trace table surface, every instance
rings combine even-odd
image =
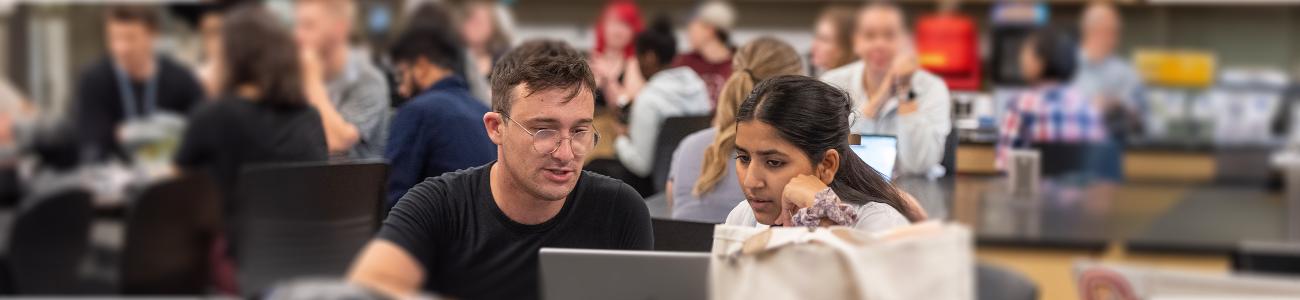
[[[1003,176],[959,176],[950,180],[952,188],[947,190],[942,182],[919,183],[920,186],[937,186],[942,190],[952,191],[952,198],[946,198],[942,210],[947,218],[971,226],[979,244],[1101,250],[1112,242],[1122,242],[1132,251],[1184,252],[1228,254],[1242,241],[1286,241],[1290,231],[1300,230],[1286,228],[1285,204],[1281,192],[1269,192],[1261,186],[1163,183],[1084,184],[1043,183],[1035,195],[1019,195],[1011,192]],[[910,192],[915,188],[903,185]]]

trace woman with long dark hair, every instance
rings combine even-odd
[[[787,75],[762,81],[740,106],[736,114],[736,171],[746,198],[728,216],[726,224],[752,226],[758,225],[795,226],[844,225],[867,231],[879,231],[903,226],[924,217],[900,192],[848,148],[849,113],[853,111],[849,96],[843,91],[810,77]]]
[[[270,12],[260,5],[246,4],[232,10],[226,17],[222,28],[223,50],[222,79],[218,99],[200,108],[191,116],[175,160],[176,164],[184,169],[204,169],[210,172],[224,190],[230,192],[239,169],[243,164],[269,162],[322,161],[329,158],[319,114],[308,104],[304,95],[303,72],[293,37]]]

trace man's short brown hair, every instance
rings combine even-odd
[[[564,101],[571,100],[581,93],[585,92],[594,94],[595,83],[593,75],[583,55],[566,43],[555,40],[533,40],[522,44],[504,55],[495,65],[490,74],[493,111],[509,114],[514,95],[513,89],[521,84],[526,84],[525,96],[542,91],[554,89],[565,89],[571,91]]]
[[[105,22],[131,22],[141,24],[151,31],[156,31],[160,28],[161,18],[156,8],[150,6],[140,5],[121,5],[107,8],[105,15]]]

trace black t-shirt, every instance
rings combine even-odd
[[[95,160],[103,159],[109,156],[118,156],[124,159],[128,158],[117,142],[116,131],[126,115],[125,106],[119,80],[110,58],[104,58],[82,70],[76,88],[75,121],[79,129],[79,139],[82,146],[95,150]],[[204,91],[198,81],[189,70],[166,56],[159,56],[156,66],[156,111],[166,111],[182,115],[190,113],[191,109],[204,98]],[[128,84],[132,90],[132,97],[136,101],[130,105],[136,109],[132,114],[142,115],[146,114],[146,82],[129,80]]]
[[[225,194],[233,192],[235,179],[244,164],[314,161],[323,161],[329,159],[321,119],[315,109],[305,105],[298,107],[277,107],[236,97],[228,97],[197,108],[191,116],[175,158],[176,165],[189,169],[204,169],[210,172]]]
[[[425,271],[424,289],[443,296],[465,299],[535,299],[539,297],[538,251],[544,247],[635,250],[652,250],[653,236],[648,210],[639,194],[629,186],[611,178],[584,171],[558,214],[552,219],[538,225],[527,225],[514,222],[501,211],[491,194],[489,177],[492,163],[427,179],[413,187],[392,209],[378,236],[399,245],[419,261]]]

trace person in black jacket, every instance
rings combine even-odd
[[[108,55],[99,61],[85,68],[80,75],[76,88],[75,114],[73,121],[79,129],[79,143],[91,160],[102,160],[113,156],[125,160],[130,160],[121,146],[118,136],[122,124],[165,111],[184,115],[204,97],[203,89],[190,71],[175,61],[154,51],[154,46],[158,33],[160,18],[155,8],[146,6],[120,6],[108,8],[105,17],[105,31]]]
[[[323,161],[329,158],[319,113],[307,101],[303,91],[303,67],[298,59],[297,48],[288,30],[279,25],[271,13],[260,6],[251,4],[233,9],[223,25],[224,53],[223,85],[216,100],[205,104],[192,114],[174,161],[184,171],[203,170],[208,171],[227,195],[234,190],[235,179],[241,167],[249,164],[312,161]]]

